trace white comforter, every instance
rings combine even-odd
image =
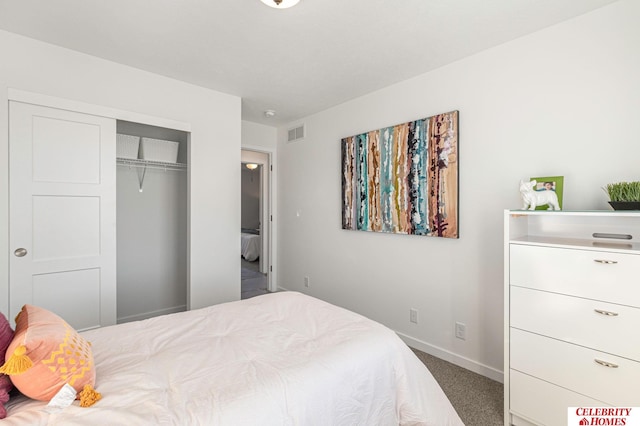
[[[2,425],[261,425],[337,426],[342,425],[462,425],[461,421],[433,377],[411,351],[392,331],[377,323],[351,312],[299,293],[282,292],[151,319],[88,331],[83,334],[92,344],[97,370],[96,388],[104,397],[90,408],[80,408],[77,401],[60,413],[50,414],[43,411],[44,403],[17,397],[9,401],[9,415]]]
[[[248,261],[252,262],[256,260],[260,257],[261,247],[261,242],[260,235],[251,234],[245,233],[241,233],[241,254],[244,259]]]

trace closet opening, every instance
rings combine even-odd
[[[116,212],[117,264],[117,323],[124,323],[187,310],[188,276],[188,147],[190,134],[187,132],[119,120],[116,125],[117,131]]]

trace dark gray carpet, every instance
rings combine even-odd
[[[259,272],[252,270],[244,268],[241,268],[241,279],[242,281],[251,279],[260,278],[264,277],[264,275]]]
[[[493,380],[412,348],[414,352],[422,362],[426,365],[449,399],[463,422],[467,426],[500,426],[504,425],[503,385]]]
[[[241,257],[241,266],[242,268],[251,270],[259,272],[259,260],[254,261],[250,262]]]
[[[241,259],[241,299],[246,299],[267,293],[267,275],[259,272],[259,261],[249,262],[244,259]]]

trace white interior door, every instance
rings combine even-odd
[[[53,311],[78,330],[116,324],[116,263],[115,144],[116,122],[112,119],[17,102],[10,102],[9,154],[10,158],[10,263],[10,316],[14,317],[24,304],[33,304]]]

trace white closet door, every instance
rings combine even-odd
[[[10,102],[10,213],[10,316],[14,317],[24,304],[33,304],[53,311],[78,330],[116,324],[116,263],[115,144],[116,122],[112,119],[17,102]]]

